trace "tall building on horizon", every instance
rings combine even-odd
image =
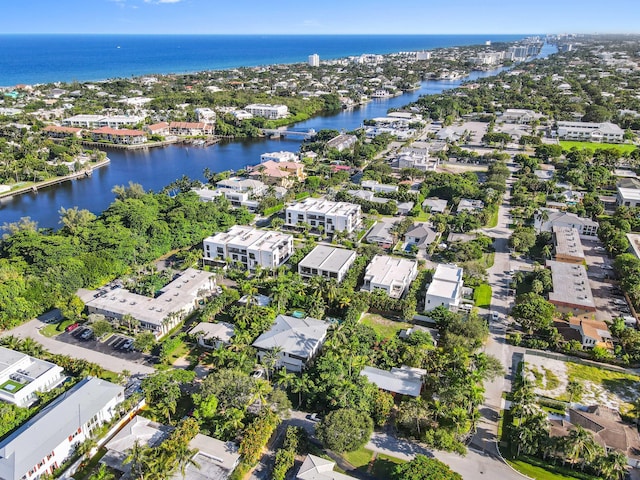
[[[309,66],[314,67],[318,67],[320,63],[320,58],[318,54],[313,54],[308,56],[308,62]]]

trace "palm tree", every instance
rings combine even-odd
[[[298,407],[299,409],[302,403],[301,397],[303,392],[305,388],[305,379],[304,375],[302,376],[294,376],[290,384],[292,393],[298,393]]]
[[[140,444],[140,443],[137,439],[123,461],[123,464],[127,464],[131,463],[131,473],[140,480],[144,479],[145,470],[150,451],[149,447]]]
[[[278,371],[276,383],[286,389],[287,387],[291,385],[295,376],[293,373],[289,373],[284,367],[279,370]]]
[[[44,347],[29,336],[22,341],[21,346],[21,351],[26,354],[32,356],[37,357],[41,355],[44,351]]]
[[[605,457],[601,457],[598,459],[597,466],[601,476],[608,480],[619,480],[625,477],[627,470],[627,458],[623,453],[616,451],[612,451]]]
[[[266,376],[269,381],[271,374],[275,368],[279,360],[282,349],[281,347],[273,347],[272,349],[264,353],[261,358],[261,363],[265,368]]]
[[[108,470],[105,464],[101,464],[100,467],[97,472],[89,477],[89,480],[112,480],[116,477],[115,476],[110,470]]]
[[[200,465],[194,460],[195,456],[198,452],[198,449],[189,449],[187,445],[181,445],[179,449],[175,453],[176,458],[180,471],[184,480],[186,476],[186,471],[190,464],[191,465],[200,470]]]
[[[574,380],[569,381],[566,389],[569,396],[569,403],[573,403],[574,395],[578,402],[583,391],[583,385],[581,382]]]
[[[552,254],[552,248],[549,244],[545,244],[541,252],[545,258],[551,258]]]
[[[251,398],[248,403],[250,405],[255,402],[259,403],[260,407],[264,406],[267,402],[267,398],[270,392],[273,390],[269,382],[261,379],[257,379],[255,385],[253,393]]]
[[[565,449],[566,458],[574,465],[582,458],[582,469],[584,469],[585,463],[593,459],[595,455],[598,446],[595,442],[592,434],[581,426],[577,425],[569,434],[566,438]]]

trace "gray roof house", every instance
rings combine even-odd
[[[406,232],[405,237],[407,243],[416,245],[419,248],[425,248],[436,240],[438,232],[434,230],[426,223],[416,223]]]
[[[88,438],[93,430],[111,419],[115,413],[115,407],[124,400],[124,387],[99,379],[90,377],[81,381],[69,390],[59,396],[36,415],[28,420],[20,427],[0,442],[0,479],[7,480],[36,479],[60,466],[73,452],[76,445]]]
[[[444,213],[447,207],[448,202],[444,199],[440,199],[436,197],[431,198],[427,198],[423,201],[422,206],[427,212],[427,210],[431,213]]]
[[[404,366],[399,368],[394,367],[389,371],[384,370],[373,367],[365,366],[359,375],[366,376],[368,380],[376,385],[381,389],[391,393],[405,395],[415,397],[419,397],[422,387],[422,377],[427,374],[426,370]]]
[[[395,225],[395,222],[381,220],[376,223],[369,232],[366,237],[366,241],[371,244],[375,244],[383,248],[390,248],[395,242],[395,234],[391,231]]]
[[[213,323],[207,322],[201,322],[191,329],[189,333],[197,336],[199,345],[205,348],[218,348],[224,345],[228,345],[235,334],[235,329],[234,325],[224,322]]]
[[[353,477],[334,471],[335,462],[309,454],[303,462],[296,477],[297,480],[351,480],[355,477]]]
[[[258,356],[261,360],[265,353],[277,348],[279,352],[279,358],[275,368],[284,367],[288,370],[298,372],[302,371],[306,364],[310,360],[318,353],[326,338],[327,332],[331,324],[327,322],[308,317],[303,319],[282,315],[278,315],[273,326],[266,332],[261,335],[251,345],[258,350]]]

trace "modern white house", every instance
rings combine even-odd
[[[383,193],[388,193],[397,192],[399,188],[397,185],[392,185],[382,184],[377,181],[373,180],[363,180],[361,183],[361,188],[365,190],[369,190],[378,193],[382,192]]]
[[[377,289],[385,291],[392,298],[401,298],[408,289],[411,283],[417,277],[417,261],[392,257],[384,255],[375,255],[366,268],[362,290],[372,292]]]
[[[212,291],[215,286],[215,281],[212,273],[190,268],[159,291],[161,293],[154,298],[130,292],[123,288],[99,291],[90,291],[82,290],[78,293],[84,301],[89,313],[101,314],[110,319],[121,320],[126,315],[130,315],[138,321],[141,329],[153,332],[157,337],[161,337],[167,333],[183,319],[197,308],[199,301]]]
[[[276,119],[285,118],[288,114],[288,107],[284,105],[258,104],[250,104],[243,109],[254,116],[263,117],[269,119]]]
[[[348,270],[354,262],[356,258],[356,252],[351,250],[331,247],[323,245],[317,245],[298,265],[298,273],[304,278],[309,278],[319,276],[329,279],[335,279],[338,283],[342,281]]]
[[[587,141],[611,143],[618,143],[624,141],[624,131],[617,125],[607,122],[598,123],[584,122],[579,122],[559,121],[557,124],[557,136],[561,139],[581,141]]]
[[[640,206],[640,189],[618,187],[617,190],[617,198],[616,196],[617,205],[622,206],[632,207],[636,207]]]
[[[38,359],[30,356],[4,347],[0,347],[0,400],[14,404],[20,407],[25,407],[37,400],[36,392],[44,392],[50,390],[60,384],[64,379],[62,367],[50,362]]]
[[[259,180],[251,179],[247,179],[239,177],[230,177],[230,178],[222,180],[216,183],[216,187],[232,190],[238,192],[246,192],[255,196],[261,196],[268,190],[268,186]]]
[[[264,163],[269,161],[280,162],[295,162],[299,161],[299,157],[296,153],[288,151],[280,151],[278,152],[269,152],[261,154],[260,159],[260,163]]]
[[[312,229],[317,230],[321,225],[327,235],[339,231],[351,233],[361,224],[361,209],[360,205],[344,202],[335,202],[323,199],[313,198],[308,198],[303,201],[290,206],[286,208],[285,224],[291,227],[295,227],[303,223],[310,225]]]
[[[575,228],[578,232],[580,237],[584,239],[592,239],[597,238],[598,223],[588,218],[580,217],[573,213],[564,212],[550,209],[545,209],[546,215],[542,212],[537,212],[534,216],[534,226],[537,231],[542,231],[551,232],[554,226],[558,226],[571,228]]]
[[[224,322],[213,323],[209,322],[200,322],[188,332],[189,334],[197,337],[197,342],[201,347],[211,349],[216,349],[229,344],[235,334],[235,329],[234,325]]]
[[[195,189],[191,189],[199,198],[203,202],[212,202],[219,198],[224,197],[230,204],[233,207],[239,208],[244,207],[251,212],[256,212],[260,204],[259,200],[253,200],[251,192],[244,192],[235,190],[228,188],[217,188],[213,189],[203,188]]]
[[[327,332],[331,324],[327,322],[308,317],[303,319],[282,315],[278,315],[273,326],[266,332],[261,335],[251,345],[258,350],[258,357],[260,361],[267,352],[278,349],[278,358],[275,368],[285,368],[290,371],[299,372],[303,370],[308,362],[318,353],[326,338]]]
[[[65,393],[59,396],[37,414],[0,442],[0,478],[4,480],[32,480],[53,472],[57,468],[73,453],[77,445],[89,438],[92,432],[113,418],[116,413],[117,407],[124,399],[124,387],[99,379],[90,377],[81,381]]]
[[[293,236],[288,234],[274,231],[260,230],[246,226],[235,225],[226,232],[222,232],[207,238],[203,241],[204,257],[205,264],[214,264],[224,262],[228,259],[235,263],[241,264],[249,270],[254,270],[259,266],[265,268],[275,268],[286,262],[293,252]]]
[[[455,265],[447,264],[438,264],[434,273],[430,284],[428,285],[425,297],[425,311],[429,311],[434,309],[439,306],[443,306],[453,311],[457,310],[460,305],[462,299],[463,277],[463,269]]]

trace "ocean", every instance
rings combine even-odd
[[[515,41],[528,35],[276,35],[0,35],[0,86],[43,83],[81,81],[93,81],[151,74],[182,73],[272,64],[306,62],[309,54],[317,53],[321,59],[332,59],[365,53],[383,54],[404,51],[428,50],[445,47],[483,44],[489,40],[495,43]]]

